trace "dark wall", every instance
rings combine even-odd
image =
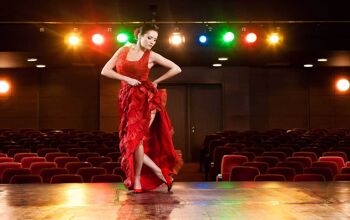
[[[99,76],[96,72],[97,70],[93,68],[69,67],[71,68],[43,69],[16,69],[0,70],[0,78],[5,78],[11,82],[11,91],[9,95],[0,97],[0,128],[34,128],[38,129],[45,128],[73,128],[87,130],[97,130],[99,127],[98,114],[99,116],[99,88],[98,84]]]
[[[39,79],[40,75],[39,72],[27,69],[25,70],[4,69],[0,69],[0,80],[6,80],[10,83],[11,89],[9,94],[3,95],[0,96],[0,128],[38,128],[38,92]]]
[[[222,84],[223,91],[223,129],[244,130],[251,129],[264,130],[272,128],[315,127],[325,128],[342,127],[350,127],[350,95],[337,93],[334,86],[336,77],[342,75],[350,75],[349,69],[333,68],[316,68],[312,69],[298,68],[274,68],[230,67],[215,68],[205,67],[182,67],[183,72],[179,75],[166,82],[172,84],[200,84],[211,83]],[[100,67],[69,67],[56,69],[48,68],[43,70],[33,69],[16,69],[0,70],[0,78],[9,78],[13,87],[10,96],[0,96],[0,128],[21,128],[25,127],[40,128],[75,128],[85,130],[92,130],[117,131],[119,120],[117,101],[117,97],[120,84],[117,80],[112,80],[100,75]],[[151,74],[151,80],[165,72],[164,68],[154,68]]]

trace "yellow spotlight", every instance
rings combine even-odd
[[[10,87],[10,85],[7,81],[3,80],[0,80],[0,94],[5,94],[9,91]]]
[[[344,92],[348,90],[350,86],[350,84],[348,80],[346,79],[339,79],[336,84],[337,89],[342,92]]]
[[[74,46],[76,46],[80,44],[81,43],[81,39],[79,35],[75,33],[72,33],[68,35],[66,39],[66,41],[69,45]]]
[[[169,38],[169,43],[176,46],[183,44],[185,42],[185,38],[183,34],[179,32],[174,32],[174,34],[173,32]]]
[[[268,36],[267,40],[269,44],[274,45],[278,44],[278,42],[279,44],[281,40],[281,36],[277,33],[272,33],[269,35]]]

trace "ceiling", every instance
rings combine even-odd
[[[0,43],[0,68],[16,68],[34,66],[26,61],[26,56],[34,56],[49,67],[76,65],[103,65],[111,55],[120,46],[113,41],[102,48],[95,48],[87,44],[78,50],[67,49],[62,43],[62,38],[67,31],[76,28],[84,34],[98,27],[104,30],[112,30],[109,35],[123,27],[132,30],[143,22],[156,21],[160,27],[159,40],[154,50],[182,65],[211,65],[222,55],[230,58],[224,65],[275,66],[301,66],[305,63],[313,62],[320,57],[327,57],[329,62],[321,64],[325,66],[350,66],[350,17],[345,1],[318,1],[314,0],[302,1],[284,1],[234,0],[230,1],[218,0],[214,1],[154,0],[119,1],[97,0],[38,0],[32,1],[10,0],[2,0],[0,7]],[[278,30],[285,36],[283,44],[278,48],[270,48],[262,41],[255,46],[249,48],[238,41],[234,46],[226,47],[213,43],[205,47],[199,46],[196,41],[198,34],[206,31],[214,38],[223,27],[229,27],[236,31],[239,39],[243,29],[253,30],[260,34],[264,34],[270,30]],[[167,36],[176,27],[186,35],[186,46],[181,48],[171,48],[167,41]]]

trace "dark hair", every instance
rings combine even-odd
[[[159,28],[157,25],[153,24],[145,24],[139,27],[134,30],[134,35],[137,39],[139,32],[142,36],[143,35],[149,31],[152,30],[158,32]]]

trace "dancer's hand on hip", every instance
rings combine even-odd
[[[158,84],[159,83],[154,82],[151,83],[153,84],[156,89]]]
[[[141,84],[141,82],[135,79],[131,78],[126,81],[129,85],[133,86],[137,86]]]

